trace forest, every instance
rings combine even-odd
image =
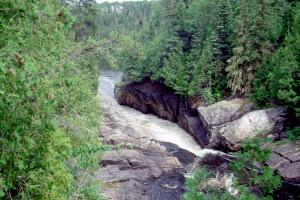
[[[107,64],[108,58],[114,59],[110,54],[109,48],[120,43],[114,36],[121,32],[125,34],[134,29],[138,30],[141,25],[146,24],[151,12],[151,5],[144,2],[133,4],[129,2],[122,5],[117,4],[98,4],[93,0],[41,0],[37,1],[27,0],[1,0],[0,5],[0,168],[0,199],[103,199],[100,186],[100,180],[93,179],[104,151],[117,147],[107,145],[99,140],[98,133],[101,113],[99,108],[98,87],[99,64]]]
[[[172,88],[185,98],[197,98],[210,104],[230,96],[241,97],[249,97],[261,107],[284,106],[290,109],[294,118],[299,119],[300,115],[300,2],[293,0],[168,0],[96,4],[96,0],[1,0],[0,7],[0,199],[103,199],[99,180],[92,178],[100,167],[99,163],[104,152],[118,147],[107,145],[99,140],[98,133],[101,113],[99,109],[98,84],[99,66],[119,68],[124,72],[127,82],[150,78]]]
[[[153,80],[159,81],[172,88],[185,97],[198,97],[209,103],[213,103],[231,95],[251,98],[262,106],[269,105],[284,105],[293,110],[296,116],[300,116],[300,104],[299,87],[300,75],[299,60],[300,6],[299,2],[282,0],[277,1],[267,0],[237,0],[162,0],[154,11],[149,23],[131,37],[132,41],[128,45],[127,49],[122,53],[119,65],[125,71],[130,80],[140,81],[145,77],[149,77]]]

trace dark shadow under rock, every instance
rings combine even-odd
[[[147,181],[144,183],[146,186],[146,195],[151,198],[149,199],[156,200],[179,200],[183,199],[181,197],[186,191],[184,183],[185,181],[185,177],[180,173],[174,173],[172,174],[167,174],[163,175],[156,179],[152,181]]]
[[[177,158],[183,166],[184,168],[188,165],[194,162],[194,161],[197,156],[195,154],[183,149],[182,149],[175,144],[166,142],[160,142],[160,144],[164,146],[171,155],[172,156]]]

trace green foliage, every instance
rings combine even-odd
[[[186,200],[204,200],[208,199],[211,200],[218,199],[218,198],[217,194],[215,194],[207,192],[200,191],[200,190],[204,189],[208,190],[213,188],[207,188],[210,186],[204,186],[211,176],[211,172],[210,174],[205,168],[201,168],[203,169],[196,170],[193,175],[192,178],[188,178],[185,183],[187,188],[188,192],[183,195],[183,198]]]
[[[187,179],[186,184],[188,192],[184,195],[184,199],[188,200],[209,199],[221,199],[225,200],[244,199],[251,199],[255,200],[264,199],[274,199],[268,195],[281,186],[281,181],[279,175],[274,176],[274,170],[264,165],[264,161],[269,159],[271,151],[270,149],[263,149],[260,147],[260,143],[266,141],[263,139],[254,138],[246,141],[242,144],[243,150],[235,154],[235,160],[231,161],[231,167],[234,173],[235,179],[234,183],[231,187],[231,191],[235,191],[237,192],[222,191],[218,188],[211,188],[206,184],[212,176],[208,173],[206,169],[197,170],[194,174],[192,178]]]
[[[0,2],[0,22],[1,26],[0,39],[0,142],[1,149],[0,154],[0,197],[7,199],[73,199],[77,198],[98,199],[102,198],[100,194],[100,182],[92,178],[94,171],[98,169],[101,156],[106,148],[98,139],[99,113],[99,101],[97,97],[97,78],[94,70],[84,59],[80,60],[77,56],[79,48],[76,46],[83,46],[87,44],[73,42],[74,32],[70,30],[74,21],[67,7],[58,0],[25,1],[21,0],[6,0]]]
[[[205,100],[213,104],[214,100],[212,93],[212,87],[214,84],[213,79],[216,72],[215,66],[213,60],[213,49],[212,45],[209,41],[205,46],[202,53],[199,58],[200,59],[196,59],[196,62],[191,61],[193,62],[189,63],[192,64],[194,69],[193,74],[193,80],[190,86],[190,89],[189,94],[192,95],[201,94]]]
[[[289,35],[287,35],[284,45],[277,50],[277,51],[270,59],[266,60],[261,70],[257,74],[257,76],[254,82],[254,91],[253,96],[260,104],[272,103],[276,104],[280,103],[285,105],[290,108],[294,109],[297,117],[300,117],[300,97],[299,93],[300,89],[300,76],[299,59],[300,61],[299,52],[300,52],[299,45],[297,45],[300,41],[300,36],[299,25],[300,19],[299,14],[300,8],[300,4],[296,3],[295,7],[293,9],[293,16],[292,33]]]
[[[249,95],[252,91],[252,87],[255,72],[260,68],[263,59],[270,54],[270,38],[268,30],[270,29],[270,19],[272,19],[273,12],[270,0],[256,0],[254,1],[240,0],[236,8],[235,24],[236,28],[235,31],[233,55],[228,61],[229,65],[226,69],[229,78],[228,85],[235,94],[244,95]]]
[[[110,38],[110,34],[112,33],[116,34],[131,35],[132,31],[136,30],[140,30],[144,26],[148,25],[150,18],[152,15],[153,8],[156,2],[146,1],[142,1],[140,2],[121,2],[123,3],[117,2],[109,3],[107,2],[95,5],[95,7],[97,10],[96,18],[98,27],[102,27],[96,32],[96,38],[101,39],[106,38]]]
[[[256,0],[252,1],[244,0],[233,1],[227,0],[197,0],[189,1],[177,0],[173,1],[163,0],[153,4],[154,12],[148,23],[144,23],[142,27],[132,34],[131,41],[125,44],[126,53],[120,54],[120,68],[127,72],[128,77],[138,81],[148,76],[153,80],[159,81],[169,86],[185,97],[192,96],[197,96],[211,103],[222,98],[225,94],[230,95],[229,88],[235,96],[250,96],[253,92],[257,100],[262,103],[269,101],[285,105],[299,111],[299,44],[299,19],[298,3],[290,3],[285,0],[274,1],[270,0]]]
[[[297,142],[295,141],[300,140],[300,127],[295,127],[294,129],[287,131],[287,135],[290,141],[293,142]]]
[[[172,87],[173,88],[180,94],[186,97],[188,96],[189,83],[191,76],[191,72],[187,69],[183,54],[181,50],[175,51],[174,49],[174,52],[170,53],[168,57],[170,58],[164,60],[164,66],[161,71],[161,77],[164,78],[164,83],[168,86]],[[181,46],[183,45],[178,45]]]
[[[260,143],[267,141],[264,139],[253,138],[246,141],[242,146],[243,150],[235,154],[236,160],[231,163],[232,168],[238,177],[238,182],[248,188],[252,191],[256,189],[261,191],[262,194],[273,193],[273,191],[281,186],[280,176],[278,175],[274,176],[274,170],[264,165],[264,161],[267,161],[270,157],[271,149],[267,148],[261,148]]]

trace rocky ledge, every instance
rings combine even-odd
[[[101,109],[103,113],[103,121],[99,128],[99,132],[101,140],[108,144],[117,145],[127,144],[119,150],[106,151],[103,156],[101,164],[102,166],[98,172],[97,177],[104,182],[102,188],[104,193],[109,199],[122,200],[156,200],[154,199],[164,200],[175,199],[173,200],[181,199],[180,197],[185,191],[184,182],[184,178],[182,174],[183,167],[177,158],[170,155],[166,149],[155,140],[149,137],[149,131],[140,127],[136,127],[129,123],[120,113],[114,103],[104,95],[101,95]]]

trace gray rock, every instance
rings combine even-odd
[[[281,145],[275,145],[268,142],[266,143],[262,143],[260,147],[264,148],[268,147],[272,149],[273,154],[272,152],[270,159],[266,162],[265,163],[270,167],[274,169],[276,169],[279,174],[283,176],[284,179],[296,179],[300,176],[299,175],[300,172],[298,172],[300,163],[299,164],[300,159],[300,149],[298,143],[300,141],[293,143],[288,143]]]
[[[266,161],[266,164],[270,167],[274,169],[275,169],[282,166],[290,163],[290,161],[285,158],[281,156],[276,153],[272,153],[269,161]]]
[[[292,163],[291,163],[278,168],[278,170],[277,168],[279,174],[285,179],[300,179],[300,161]]]
[[[293,162],[299,161],[300,159],[300,148],[298,146],[291,144],[284,144],[286,145],[282,145],[276,148],[276,152],[281,155],[285,157]]]
[[[171,156],[166,149],[151,137],[151,133],[147,132],[148,130],[135,126],[127,121],[126,117],[122,116],[115,105],[115,103],[111,101],[104,95],[100,96],[102,102],[101,109],[103,113],[101,126],[99,128],[99,135],[102,141],[108,144],[119,145],[127,143],[127,145],[119,150],[114,150],[105,152],[100,163],[102,166],[97,173],[97,177],[104,182],[103,191],[106,196],[110,199],[120,200],[121,199],[128,199],[146,200],[153,199],[146,192],[152,190],[144,185],[145,182],[154,181],[166,175],[183,176],[177,172],[183,171],[183,167],[177,158]],[[129,145],[134,145],[132,150]],[[181,194],[177,193],[179,198]]]
[[[256,135],[260,133],[262,137],[266,137],[268,134],[275,133],[279,132],[284,130],[284,124],[285,120],[284,116],[286,115],[286,109],[282,108],[270,108],[272,109],[254,111],[247,114],[238,119],[223,125],[216,127],[213,131],[212,136],[219,137],[223,144],[229,149],[235,151],[241,149],[241,143],[245,141],[246,138],[252,138],[256,136]]]
[[[204,124],[204,125],[208,132],[210,132],[210,129],[216,126],[224,124],[228,122],[230,122],[239,118],[253,109],[253,103],[250,103],[247,99],[237,98],[229,101],[225,100],[224,100],[206,107],[201,107],[197,108],[199,115],[199,116]]]

